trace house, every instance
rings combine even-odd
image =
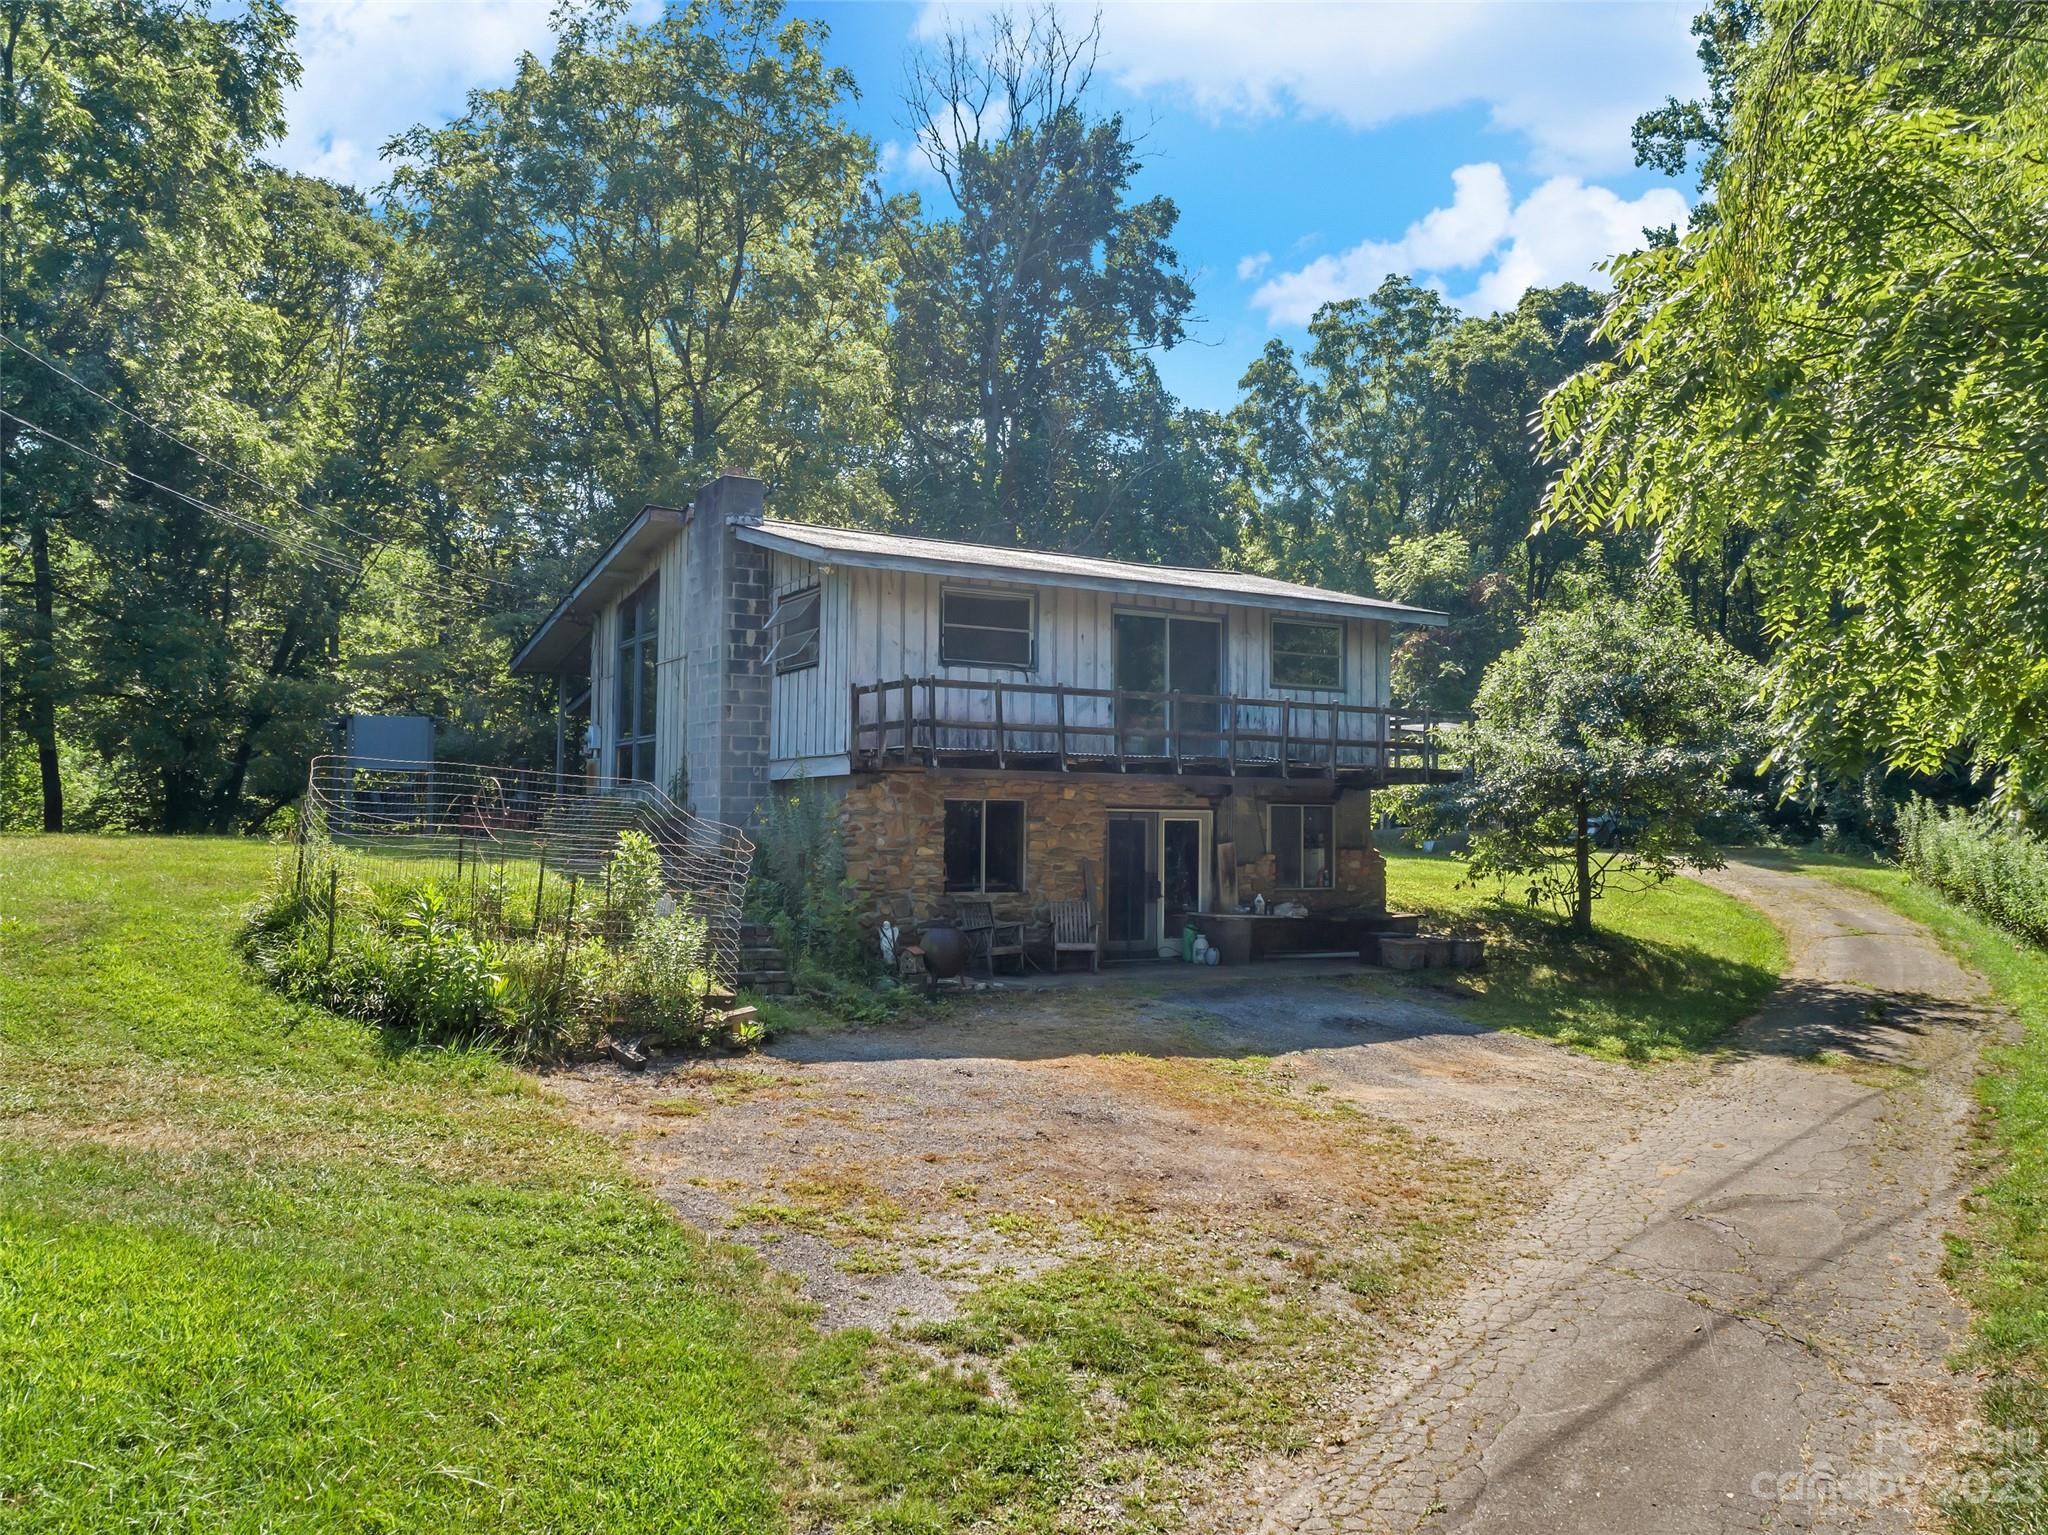
[[[1327,912],[1384,909],[1384,866],[1371,841],[1373,788],[1445,777],[1430,721],[1388,708],[1388,659],[1397,627],[1442,624],[1443,614],[1238,572],[1184,569],[780,521],[764,516],[762,482],[729,474],[706,486],[689,509],[646,507],[516,653],[514,672],[557,676],[565,720],[587,704],[594,776],[656,783],[713,819],[750,824],[769,795],[802,782],[839,800],[850,874],[872,917],[912,923],[951,913],[959,897],[989,898],[1001,918],[1044,924],[1050,904],[1087,895],[1101,914],[1108,953],[1151,954],[1180,931],[1181,914],[1232,909],[1259,896]]]

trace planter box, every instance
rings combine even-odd
[[[1471,937],[1457,937],[1450,940],[1450,963],[1457,968],[1466,969],[1484,967],[1486,942],[1483,938]]]
[[[1424,968],[1429,962],[1430,940],[1412,936],[1383,935],[1378,939],[1379,963],[1390,969],[1408,971]]]
[[[1427,963],[1433,967],[1444,967],[1451,963],[1451,941],[1447,936],[1433,935],[1425,939],[1427,947]]]

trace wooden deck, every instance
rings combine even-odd
[[[985,770],[1206,779],[1272,778],[1372,785],[1448,782],[1462,774],[1455,747],[1459,718],[1332,701],[1149,692],[921,677],[851,687],[850,763],[855,772]]]

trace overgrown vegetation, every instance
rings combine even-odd
[[[2048,946],[2048,842],[2029,834],[1989,809],[1974,812],[1940,808],[1916,798],[1901,811],[1897,825],[1899,860],[1919,880],[1990,921],[2036,945]]]
[[[1947,1512],[1959,1535],[2034,1535],[2040,1528],[2040,1505],[2025,1493],[2048,1482],[2048,952],[1937,894],[1918,887],[1904,869],[1792,854],[1796,866],[1875,896],[1931,929],[1989,982],[1998,1001],[2012,1010],[2021,1031],[2017,1044],[1988,1043],[1977,1089],[1988,1168],[1970,1203],[1963,1232],[1950,1243],[1948,1276],[1974,1313],[1974,1339],[1962,1363],[1990,1372],[1974,1413],[1990,1429],[1973,1444],[1991,1487],[2021,1496],[1953,1503]]]
[[[1462,862],[1450,856],[1386,848],[1389,909],[1421,912],[1428,928],[1482,933],[1488,940],[1486,969],[1478,972],[1428,972],[1419,984],[1448,988],[1468,999],[1487,1023],[1545,1037],[1601,1055],[1641,1061],[1671,1058],[1712,1048],[1762,1003],[1782,973],[1785,949],[1776,928],[1752,906],[1685,878],[1612,897],[1602,927],[1591,935],[1574,935],[1566,918],[1470,882]]]
[[[877,945],[861,926],[855,890],[847,879],[845,841],[834,798],[802,784],[769,800],[764,807],[747,895],[748,918],[771,928],[784,951],[798,992],[831,1016],[847,1022],[881,1022],[902,1012],[910,997],[882,974]]]
[[[665,892],[659,851],[646,834],[627,829],[601,867],[577,874],[527,858],[469,858],[450,879],[402,858],[341,847],[315,832],[279,859],[269,891],[244,922],[243,945],[264,976],[287,995],[363,1019],[419,1044],[489,1044],[529,1058],[588,1049],[606,1034],[642,1036],[659,1043],[737,1043],[714,1017],[712,959],[705,920]]]

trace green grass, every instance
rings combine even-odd
[[[283,1001],[256,982],[231,952],[230,932],[269,860],[262,846],[222,841],[7,839],[0,853],[0,1504],[10,1528],[428,1529],[489,1528],[764,1530],[782,1524],[763,1365],[800,1337],[800,1326],[754,1268],[684,1231],[628,1185],[609,1149],[567,1127],[516,1072],[477,1052],[391,1052],[366,1028]]]
[[[1642,1061],[1672,1058],[1712,1047],[1761,1003],[1781,974],[1786,950],[1770,921],[1747,904],[1683,877],[1641,892],[1616,891],[1596,903],[1592,939],[1575,938],[1563,916],[1501,896],[1495,884],[1465,885],[1465,866],[1457,858],[1386,848],[1388,908],[1423,913],[1425,931],[1482,932],[1489,940],[1484,972],[1427,972],[1420,984],[1447,987],[1468,1000],[1477,1017],[1496,1026],[1546,1037],[1596,1054]]]
[[[2016,1492],[2048,1486],[2048,951],[2004,931],[1912,881],[1904,871],[1841,857],[1790,854],[1786,864],[1874,896],[1933,931],[1962,960],[1983,974],[2021,1027],[2018,1043],[1989,1047],[1978,1084],[1985,1168],[1969,1207],[1964,1231],[1950,1241],[1948,1279],[1972,1308],[1975,1334],[1963,1365],[1988,1371],[1979,1417],[1987,1427],[1979,1465],[1994,1490]],[[2035,1535],[2048,1528],[2048,1513],[2034,1496],[2007,1496],[1976,1501],[1960,1499],[1949,1508],[1954,1527],[1971,1535]]]
[[[170,1530],[900,1531],[1105,1529],[1170,1521],[1148,1501],[1157,1468],[1299,1432],[1304,1369],[1288,1352],[1300,1319],[1263,1283],[1189,1274],[1155,1251],[1112,1251],[969,1296],[954,1327],[920,1343],[851,1330],[820,1337],[788,1286],[742,1252],[682,1227],[625,1175],[615,1147],[573,1125],[527,1075],[478,1050],[408,1050],[365,1025],[279,997],[234,954],[231,935],[273,856],[262,844],[214,839],[0,838],[0,1527],[33,1531]]]

